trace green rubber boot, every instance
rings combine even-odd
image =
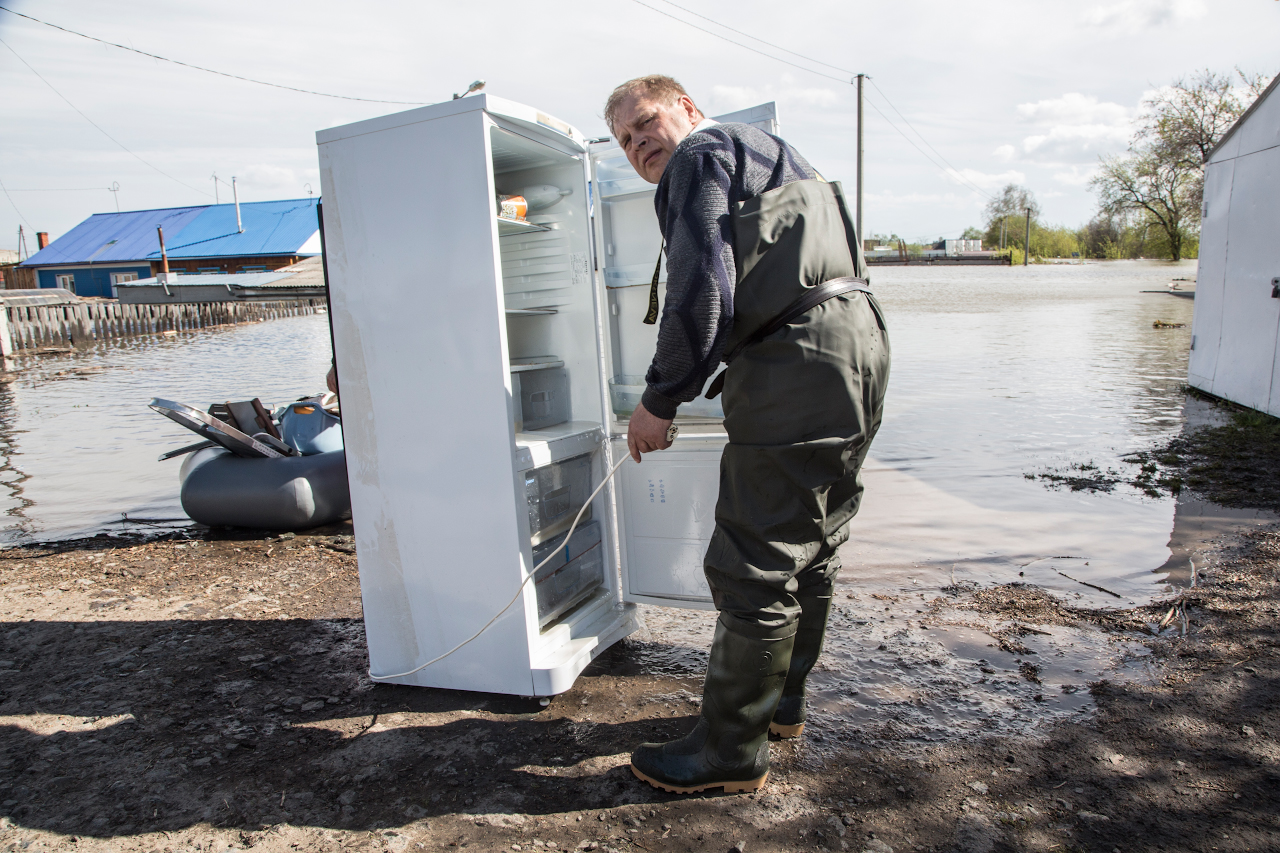
[[[731,633],[721,621],[717,625],[704,686],[701,716],[694,730],[682,739],[667,744],[641,744],[630,757],[633,774],[657,788],[676,793],[693,793],[721,787],[727,793],[750,792],[763,786],[769,773],[769,726],[787,674],[794,638],[762,640]]]
[[[796,596],[802,609],[786,679],[778,705],[769,728],[769,732],[785,739],[799,737],[804,729],[806,718],[805,686],[807,677],[815,664],[821,652],[832,602],[833,587],[829,586],[818,595]]]

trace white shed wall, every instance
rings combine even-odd
[[[1280,416],[1280,299],[1272,298],[1272,279],[1280,276],[1280,171],[1280,97],[1268,97],[1250,113],[1212,157],[1206,169],[1205,204],[1201,235],[1189,377],[1190,386],[1275,416]]]

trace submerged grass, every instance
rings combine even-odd
[[[1153,498],[1168,494],[1177,495],[1185,488],[1222,506],[1280,511],[1280,419],[1207,396],[1188,389],[1188,393],[1214,403],[1229,412],[1229,421],[1224,424],[1199,428],[1184,432],[1156,447],[1122,457],[1121,461],[1132,467],[1128,470],[1101,469],[1091,461],[1024,475],[1029,479],[1041,480],[1053,488],[1069,488],[1074,491],[1110,492],[1120,485],[1130,486]]]
[[[1255,411],[1232,407],[1229,422],[1220,426],[1205,427],[1177,436],[1162,446],[1125,457],[1124,461],[1140,466],[1140,476],[1158,484],[1163,480],[1177,480],[1179,488],[1185,487],[1223,506],[1280,511],[1280,419]]]

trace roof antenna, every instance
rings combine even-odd
[[[218,179],[215,171],[211,176],[214,184],[215,194],[215,204],[220,204],[220,201],[218,191]]]
[[[232,181],[233,195],[236,213],[237,225],[237,233],[243,233],[244,231],[241,218],[241,213],[238,198],[238,192],[236,184],[237,177],[233,176]]]

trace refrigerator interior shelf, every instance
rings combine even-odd
[[[509,316],[530,316],[553,315],[558,313],[558,309],[552,308],[526,308],[522,309],[512,308],[506,308],[505,313]]]
[[[551,231],[549,227],[524,220],[519,220],[496,216],[499,228],[499,236],[508,236],[518,234],[541,231]]]
[[[588,421],[570,421],[558,425],[531,432],[520,432],[515,434],[515,470],[521,471],[559,461],[579,454],[592,452],[603,444],[604,436],[599,423]]]

